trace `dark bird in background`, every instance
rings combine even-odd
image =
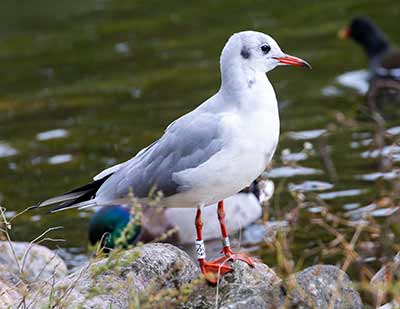
[[[348,26],[341,29],[338,34],[340,38],[347,39],[351,39],[361,46],[366,54],[369,62],[369,68],[371,76],[367,98],[368,107],[373,111],[379,112],[385,115],[393,115],[391,112],[398,109],[395,103],[400,101],[400,50],[392,46],[383,32],[372,20],[367,17],[355,17]]]

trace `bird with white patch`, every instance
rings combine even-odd
[[[235,253],[231,250],[225,225],[223,200],[250,185],[264,170],[274,154],[279,138],[279,115],[276,95],[266,73],[280,65],[290,65],[311,68],[308,63],[298,58],[285,54],[272,37],[259,32],[245,31],[231,35],[222,51],[220,60],[221,76],[221,85],[219,91],[191,112],[181,117],[168,126],[163,136],[129,160],[105,170],[95,177],[92,183],[40,203],[39,207],[56,204],[53,212],[69,208],[85,208],[102,205],[127,203],[130,189],[139,200],[148,201],[150,192],[161,191],[163,196],[159,204],[165,207],[188,207],[197,208],[195,223],[197,235],[196,246],[200,268],[210,282],[217,282],[218,278],[215,274],[233,271],[225,262],[240,259],[252,266],[254,262],[244,253]],[[223,241],[223,250],[224,256],[212,262],[206,261],[202,232],[201,212],[203,207],[219,202],[218,213]]]

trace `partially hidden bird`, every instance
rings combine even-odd
[[[91,217],[89,223],[89,240],[92,245],[100,243],[100,249],[106,253],[115,248],[125,248],[140,241],[144,243],[159,240],[181,246],[191,243],[196,236],[193,227],[190,223],[196,212],[196,208],[169,208],[161,209],[150,206],[144,205],[137,209],[130,209],[129,205],[109,205],[100,208]],[[269,200],[272,195],[274,188],[273,182],[269,180],[255,180],[251,185],[238,193],[225,199],[225,210],[229,219],[225,224],[229,233],[236,233],[252,224],[262,216],[262,204]],[[203,229],[203,240],[206,242],[220,237],[219,224],[216,216],[217,204],[213,204],[203,210],[202,217],[207,223]]]
[[[100,242],[101,247],[104,252],[108,252],[110,249],[114,249],[116,247],[125,247],[128,245],[134,245],[138,242],[142,229],[140,221],[136,222],[135,214],[131,213],[130,209],[121,205],[110,205],[108,206],[104,206],[91,217],[89,223],[89,240],[92,245],[94,245]],[[131,227],[129,225],[131,221]]]
[[[365,16],[360,16],[352,19],[349,25],[345,26],[338,32],[338,36],[343,39],[351,39],[360,45],[363,49],[368,59],[370,75],[369,86],[367,96],[369,108],[375,111],[382,112],[388,115],[394,110],[389,107],[393,106],[396,111],[398,105],[393,105],[393,100],[400,100],[400,49],[393,47],[384,32],[369,18]],[[390,102],[389,105],[384,103]]]
[[[219,91],[192,111],[179,118],[170,124],[160,138],[139,152],[129,160],[106,169],[94,177],[91,183],[39,203],[39,207],[56,204],[52,211],[74,208],[82,209],[97,206],[129,203],[130,191],[140,202],[147,203],[153,198],[154,192],[161,192],[162,196],[159,200],[159,206],[170,208],[184,207],[197,208],[195,223],[197,239],[195,243],[198,262],[201,270],[209,282],[216,283],[220,277],[233,269],[225,262],[239,259],[253,266],[252,258],[243,253],[232,251],[225,223],[225,216],[223,200],[250,185],[265,169],[272,158],[278,143],[280,128],[278,105],[275,93],[266,73],[281,65],[288,65],[311,68],[307,62],[299,58],[284,53],[273,38],[263,33],[252,31],[243,31],[232,35],[223,48],[220,59],[221,83]],[[202,233],[203,223],[201,217],[203,208],[218,201],[217,213],[220,224],[223,247],[223,256],[213,261],[207,261]]]

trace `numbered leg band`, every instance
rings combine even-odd
[[[222,239],[223,248],[224,247],[228,247],[230,246],[230,242],[229,237],[226,237]]]
[[[204,241],[202,240],[197,240],[196,239],[195,244],[197,259],[204,259],[206,258],[206,254],[205,250]]]

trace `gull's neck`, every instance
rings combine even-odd
[[[258,72],[248,67],[243,66],[238,59],[233,58],[231,61],[221,61],[221,84],[220,93],[228,104],[240,105],[238,107],[255,109],[263,107],[277,108],[277,105],[275,93],[271,84],[265,73]]]

